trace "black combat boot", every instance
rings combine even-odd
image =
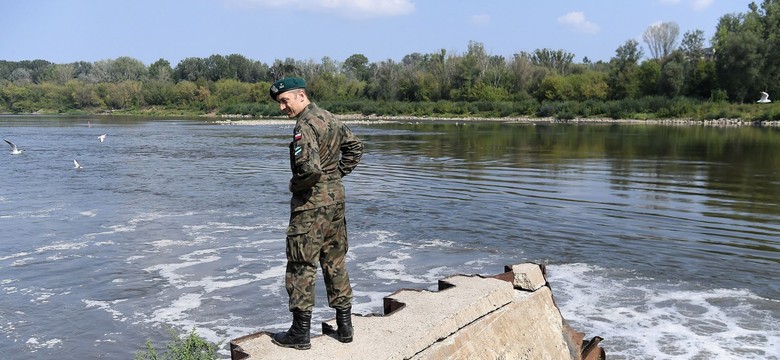
[[[312,315],[311,311],[306,312],[302,311],[293,311],[293,322],[288,331],[276,333],[273,336],[273,343],[282,347],[293,348],[301,350],[311,349],[310,336],[311,317]]]
[[[343,309],[336,308],[336,322],[338,327],[337,332],[339,337],[339,341],[343,343],[348,343],[352,342],[353,338],[353,328],[351,320],[351,306]]]

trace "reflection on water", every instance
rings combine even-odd
[[[385,125],[378,134],[366,133],[371,159],[360,174],[360,189],[369,189],[383,219],[398,217],[411,224],[410,233],[435,237],[442,228],[468,233],[457,241],[486,241],[490,244],[518,244],[529,258],[555,261],[596,263],[648,271],[668,278],[704,278],[728,287],[741,287],[749,283],[756,292],[778,298],[778,244],[780,225],[780,132],[776,129],[750,128],[726,129],[698,127],[638,126],[530,126],[491,123],[462,125],[442,124]]]
[[[780,333],[780,266],[780,129],[594,125],[583,126],[483,123],[353,124],[367,148],[362,164],[347,179],[350,242],[349,265],[358,313],[381,312],[383,297],[401,288],[434,288],[438,279],[457,273],[497,274],[505,265],[529,261],[548,263],[549,278],[566,319],[605,338],[606,351],[615,359],[692,358],[732,358],[773,359]],[[284,232],[289,210],[287,148],[291,125],[221,126],[190,119],[156,121],[134,118],[89,118],[66,118],[0,117],[1,135],[27,150],[23,156],[0,155],[0,162],[15,181],[0,187],[0,289],[4,305],[0,309],[0,346],[21,359],[32,353],[45,359],[66,353],[85,358],[101,352],[117,358],[131,358],[147,338],[165,339],[168,325],[185,332],[193,328],[212,341],[228,340],[260,329],[281,330],[289,326],[284,289]],[[332,318],[321,284],[314,316],[319,320]],[[73,170],[74,157],[85,169]],[[103,144],[95,137],[109,133]]]

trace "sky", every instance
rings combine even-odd
[[[238,54],[270,65],[276,60],[292,59],[319,62],[325,57],[341,63],[353,54],[363,54],[371,63],[389,60],[400,61],[405,55],[438,53],[444,50],[449,54],[465,54],[471,41],[481,43],[488,54],[511,58],[514,54],[542,49],[561,50],[574,54],[574,62],[609,60],[617,48],[632,38],[641,45],[647,58],[651,54],[641,36],[648,27],[663,22],[674,22],[680,27],[680,38],[687,31],[702,30],[707,41],[713,36],[719,20],[723,15],[748,12],[749,0],[0,0],[0,60],[15,61],[40,59],[60,64],[82,61],[93,62],[128,56],[149,65],[163,58],[174,67],[185,58]]]

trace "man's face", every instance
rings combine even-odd
[[[306,105],[305,102],[305,95],[303,94],[303,90],[297,89],[282,93],[277,96],[277,101],[279,105],[281,112],[285,113],[289,118],[293,118],[300,114],[304,109]]]

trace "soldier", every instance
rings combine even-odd
[[[293,322],[288,331],[273,334],[273,342],[280,346],[301,349],[310,349],[310,336],[311,316],[315,298],[315,278],[319,262],[323,272],[329,306],[336,309],[337,332],[339,341],[349,343],[354,338],[351,320],[352,292],[346,266],[346,254],[348,250],[347,232],[345,216],[345,191],[341,178],[350,173],[358,164],[362,156],[363,144],[346,125],[342,123],[329,112],[320,108],[309,99],[305,89],[306,85],[304,79],[291,77],[279,80],[270,87],[270,96],[280,105],[280,110],[290,118],[296,120],[292,141],[289,146],[292,177],[289,183],[289,189],[292,193],[290,222],[286,232],[286,248],[287,262],[285,285],[289,298],[289,309],[293,315]]]

